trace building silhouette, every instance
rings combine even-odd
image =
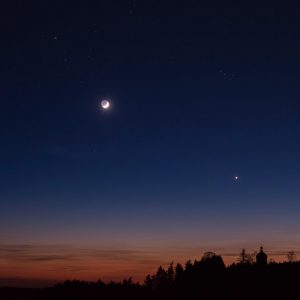
[[[257,265],[258,265],[262,266],[267,265],[267,258],[268,258],[267,254],[263,251],[263,247],[261,245],[260,250],[260,251],[256,256],[256,261]]]

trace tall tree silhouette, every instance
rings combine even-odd
[[[247,253],[245,249],[243,248],[239,255],[238,259],[238,263],[241,264],[249,264],[253,263],[253,259],[252,255]]]

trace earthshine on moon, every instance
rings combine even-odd
[[[106,110],[110,108],[110,104],[109,100],[104,99],[104,100],[101,101],[101,105],[102,109]]]

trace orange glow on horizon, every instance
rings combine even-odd
[[[52,247],[30,246],[32,247],[20,246],[16,247],[2,246],[1,251],[2,255],[0,267],[0,278],[14,278],[35,281],[50,281],[57,282],[76,279],[78,280],[95,281],[100,279],[104,281],[120,281],[129,277],[132,277],[134,281],[143,283],[144,279],[147,274],[153,274],[160,265],[167,267],[170,262],[179,263],[184,264],[188,259],[195,260],[200,260],[204,251],[200,251],[196,249],[172,249],[153,250],[145,249],[126,250],[118,249],[105,250],[93,249],[83,249],[67,247]],[[237,261],[237,257],[240,250],[235,249],[234,251],[215,252],[221,255],[226,265],[232,264]],[[270,259],[280,262],[286,260],[285,255],[285,251],[281,250],[268,253]]]

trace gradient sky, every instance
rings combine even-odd
[[[300,107],[299,72],[300,66],[299,7],[281,3],[224,1],[208,4],[201,1],[107,1],[75,3],[44,1],[10,1],[1,5],[0,28],[1,36],[0,59],[1,66],[0,159],[0,283],[19,280],[58,280],[70,278],[93,280],[100,278],[108,280],[132,276],[138,281],[161,264],[201,257],[203,251],[211,250],[224,255],[225,262],[232,263],[243,246],[251,253],[263,244],[270,256],[280,259],[289,250],[300,251],[300,159]],[[99,108],[99,101],[104,98],[111,98],[112,108],[104,113]],[[234,176],[239,176],[239,182],[234,182]]]

